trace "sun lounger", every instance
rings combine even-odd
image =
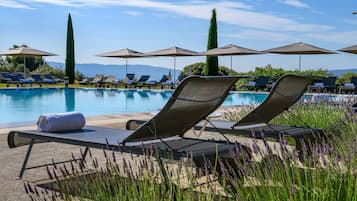
[[[151,75],[142,75],[137,82],[134,82],[135,86],[138,87],[142,87],[145,83],[146,82],[149,80],[150,76]]]
[[[244,117],[238,122],[233,121],[213,120],[209,121],[209,125],[206,125],[205,131],[209,131],[218,132],[226,134],[230,133],[251,136],[253,131],[257,133],[256,137],[260,137],[261,132],[265,133],[265,137],[269,137],[277,139],[284,135],[290,136],[294,138],[296,142],[296,147],[302,155],[303,144],[307,145],[312,140],[321,140],[325,137],[323,131],[317,128],[310,128],[306,123],[306,127],[296,126],[276,125],[268,124],[271,120],[283,112],[286,111],[302,97],[308,85],[312,82],[312,78],[294,75],[285,75],[279,79],[273,87],[267,98],[256,108]],[[145,120],[131,120],[127,122],[126,129],[134,129],[145,122]],[[197,130],[201,130],[204,125],[205,121],[202,121],[193,127]]]
[[[336,92],[336,90],[337,88],[335,83],[337,79],[338,78],[334,76],[332,77],[323,77],[321,81],[322,82],[316,82],[312,85],[309,87],[309,91],[316,92]]]
[[[163,75],[161,79],[158,81],[154,80],[150,80],[150,81],[144,83],[144,85],[150,87],[148,88],[155,86],[156,86],[165,82],[168,80],[168,76],[167,75]]]
[[[135,81],[135,74],[131,73],[127,73],[129,74],[126,74],[126,76],[123,81],[123,83],[127,86],[133,84]]]
[[[89,82],[90,81],[86,78],[85,78],[80,81],[77,82],[82,85],[87,85]]]
[[[118,84],[119,82],[116,78],[115,76],[109,76],[105,79],[104,79],[103,83],[108,84],[113,84],[111,85],[115,84]]]
[[[95,78],[91,81],[90,80],[90,84],[101,84],[103,81],[104,77],[105,76],[101,74],[97,74]]]
[[[21,82],[19,83],[26,84],[31,84],[33,83],[33,79],[29,78],[25,78],[23,74],[21,73],[15,73],[12,75],[14,75],[15,80],[16,79],[15,77],[17,77],[17,79]]]
[[[259,76],[255,81],[251,81],[246,84],[241,86],[242,87],[248,88],[248,90],[249,90],[253,89],[257,91],[260,90],[265,89],[267,85],[268,84],[271,77],[269,76]]]
[[[240,78],[236,77],[205,77],[193,76],[184,79],[174,92],[170,99],[160,112],[151,119],[134,131],[97,127],[87,126],[82,129],[77,131],[55,132],[40,132],[36,130],[20,131],[11,131],[8,136],[8,144],[11,149],[23,145],[29,145],[19,176],[21,178],[25,170],[31,168],[27,166],[32,148],[36,142],[55,142],[76,145],[86,147],[82,157],[84,158],[89,148],[95,148],[129,152],[135,154],[144,154],[147,148],[156,148],[158,153],[157,161],[162,164],[161,157],[169,157],[173,159],[177,159],[191,155],[194,162],[200,168],[204,168],[206,161],[215,163],[217,152],[223,163],[228,163],[232,167],[236,167],[233,159],[230,154],[238,144],[227,141],[218,141],[194,139],[185,137],[183,134],[219,107],[225,99],[234,83]],[[247,147],[241,146],[243,152],[250,156],[249,151]],[[165,169],[161,169],[164,175]]]
[[[10,78],[9,73],[5,72],[1,72],[0,75],[0,82],[3,83],[7,83],[11,82],[11,76]]]
[[[347,83],[344,83],[344,85],[339,87],[339,92],[341,93],[345,92],[348,93],[346,92],[356,93],[357,85],[357,77],[352,77],[351,82]]]
[[[46,74],[42,77],[44,77],[44,81],[45,83],[49,83],[49,84],[61,82],[62,80],[54,78],[53,76],[49,74]]]
[[[31,76],[35,83],[43,83],[43,79],[42,79],[41,75],[37,74],[31,74]]]

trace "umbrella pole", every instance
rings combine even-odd
[[[301,54],[299,54],[299,71],[301,71]]]
[[[25,75],[26,71],[25,73],[26,66],[26,60],[24,55],[24,77],[26,74]]]
[[[177,76],[175,76],[176,62],[176,57],[174,55],[174,73],[173,71],[174,75],[173,83],[175,84],[175,77]]]
[[[127,58],[125,58],[126,71],[125,78],[127,75]]]
[[[231,70],[229,74],[230,75],[232,75],[232,56],[230,56],[230,70]]]

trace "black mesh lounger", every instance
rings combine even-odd
[[[223,158],[230,163],[234,164],[233,158],[230,158],[229,150],[235,148],[237,144],[226,141],[214,141],[194,139],[183,137],[184,133],[195,125],[208,115],[219,107],[226,97],[234,83],[240,78],[238,77],[206,77],[192,76],[183,80],[177,88],[167,103],[158,114],[134,131],[87,126],[81,130],[68,132],[56,132],[50,133],[46,132],[32,131],[11,131],[8,136],[8,144],[11,149],[20,146],[30,144],[24,160],[19,176],[21,178],[25,170],[33,167],[27,167],[27,162],[29,158],[33,145],[38,142],[55,142],[83,146],[86,148],[82,157],[84,159],[89,148],[100,148],[104,149],[117,150],[139,154],[143,154],[143,147],[152,147],[157,148],[161,156],[167,156],[169,151],[174,159],[189,155],[192,155],[194,161],[199,168],[204,166],[203,154],[205,159],[215,161],[217,149],[219,157]],[[244,147],[242,148],[248,152],[248,148]],[[160,156],[157,160],[160,162]]]
[[[265,137],[270,137],[278,139],[283,135],[287,135],[293,137],[296,142],[296,148],[301,152],[304,142],[307,146],[310,140],[321,140],[324,135],[323,130],[316,128],[310,128],[307,124],[306,127],[298,126],[273,125],[267,123],[283,112],[286,111],[301,98],[309,84],[312,82],[313,78],[295,75],[285,75],[278,80],[265,100],[257,107],[238,122],[232,121],[214,120],[209,122],[205,129],[207,131],[219,132],[223,134],[239,134],[251,136],[254,131],[258,139],[261,135],[261,133],[264,133]],[[144,123],[146,120],[129,120],[126,125],[127,129],[132,129]],[[202,129],[203,122],[200,122],[193,127],[198,130]]]

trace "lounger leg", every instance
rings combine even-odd
[[[27,163],[30,156],[30,154],[32,150],[33,145],[35,140],[33,139],[32,138],[28,148],[27,153],[26,153],[24,161],[19,175],[19,179],[21,179],[23,175],[25,170],[26,170]]]
[[[87,154],[89,150],[89,147],[86,147],[84,152],[82,153],[80,161],[80,166],[83,167],[84,167],[84,162]]]
[[[86,147],[84,152],[81,157],[82,157],[81,162],[83,163],[86,157],[89,150],[89,147]]]

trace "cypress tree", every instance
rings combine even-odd
[[[214,8],[212,11],[212,17],[211,17],[209,30],[208,39],[207,50],[214,49],[212,48],[217,48],[217,31],[216,12]],[[204,68],[203,73],[205,75],[218,75],[219,70],[218,69],[218,57],[216,56],[207,56],[206,59],[206,64]]]
[[[70,85],[71,84],[73,84],[75,79],[75,57],[74,42],[73,29],[71,16],[69,13],[68,17],[67,30],[66,50],[66,58],[65,65],[66,63],[65,70],[65,75],[68,76]]]

